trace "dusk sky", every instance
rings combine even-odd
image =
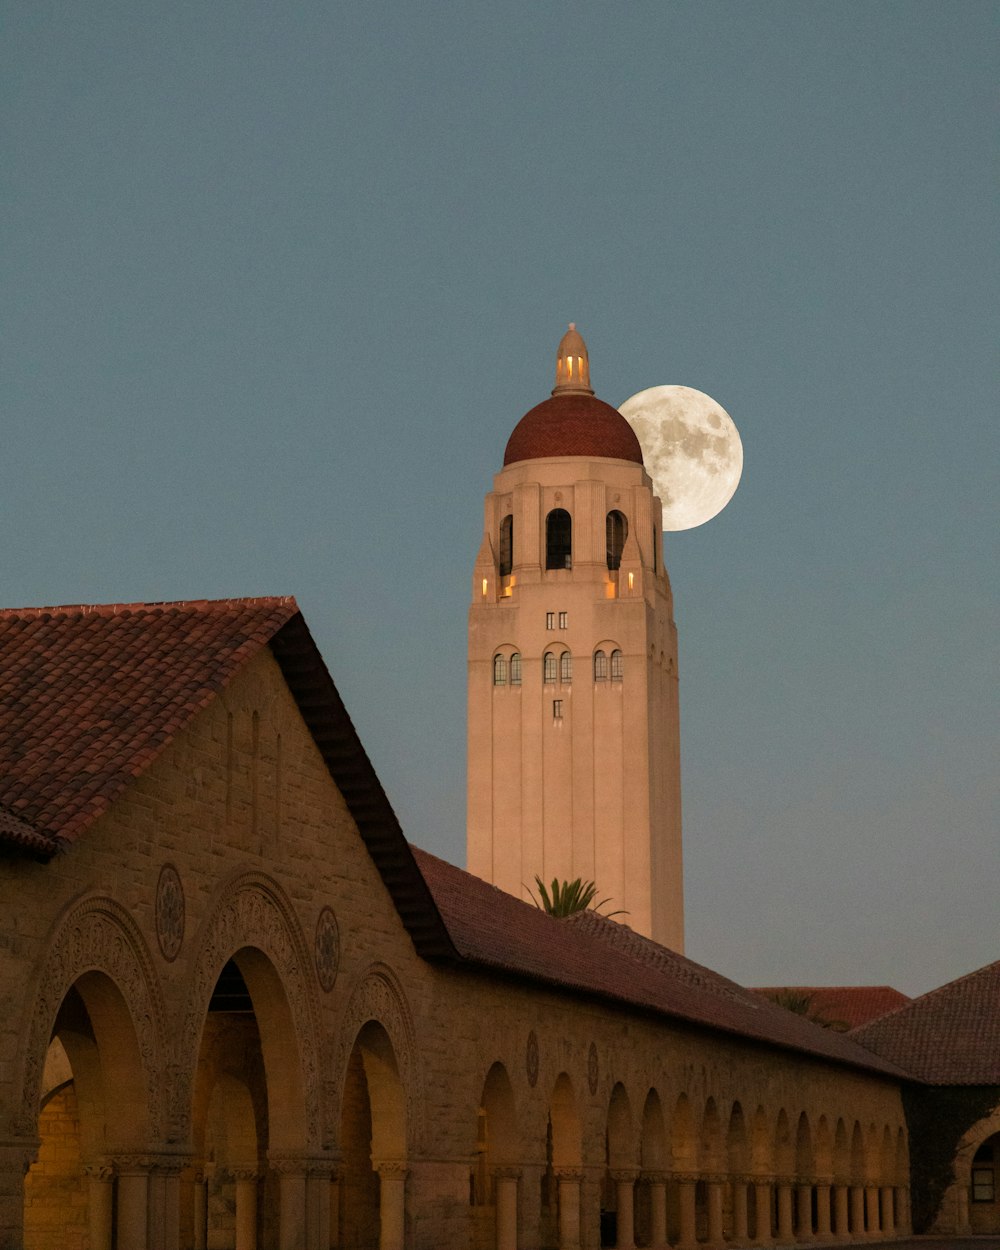
[[[917,994],[1000,956],[1000,841],[997,830],[997,153],[998,5],[975,0],[685,3],[317,3],[7,0],[0,30],[2,146],[2,600],[6,606],[295,594],[410,841],[464,864],[466,619],[485,496],[514,423],[552,389],[556,344],[571,319],[587,339],[596,394],[616,406],[643,387],[682,383],[718,399],[738,425],[746,456],[741,488],[717,519],[664,540],[679,633],[688,955],[746,984],[888,983]]]

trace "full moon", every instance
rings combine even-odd
[[[737,428],[727,412],[711,397],[690,387],[665,384],[643,390],[625,401],[619,409],[636,433],[642,449],[645,466],[663,506],[663,530],[682,531],[699,526],[720,513],[735,493],[743,469],[743,447]]]

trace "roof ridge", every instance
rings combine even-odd
[[[280,596],[258,596],[166,601],[150,601],[120,602],[100,604],[73,604],[30,606],[15,608],[0,608],[0,620],[21,617],[33,618],[47,613],[96,615],[111,616],[139,610],[200,609],[272,606],[291,606],[299,610],[294,595]]]

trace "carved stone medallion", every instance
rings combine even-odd
[[[317,921],[314,943],[314,954],[317,973],[320,985],[325,992],[331,991],[335,983],[339,966],[340,950],[339,928],[333,911],[328,907],[323,907]]]
[[[597,1047],[595,1043],[591,1042],[588,1053],[588,1085],[591,1096],[596,1095],[598,1086],[599,1072],[599,1064]]]
[[[155,906],[155,923],[158,942],[163,957],[171,963],[176,958],[183,942],[185,923],[185,905],[183,888],[178,872],[172,864],[168,863],[161,868],[157,886]]]
[[[539,1051],[536,1033],[532,1029],[528,1036],[526,1050],[526,1070],[529,1086],[534,1087],[537,1083],[539,1072]]]

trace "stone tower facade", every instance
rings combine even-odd
[[[670,584],[662,558],[661,506],[643,466],[641,447],[626,419],[591,391],[587,347],[573,325],[560,343],[553,396],[526,413],[509,438],[502,468],[485,500],[484,535],[475,566],[469,621],[467,860],[469,871],[515,895],[526,896],[535,878],[590,879],[630,927],[678,951],[684,950],[677,653]]]

